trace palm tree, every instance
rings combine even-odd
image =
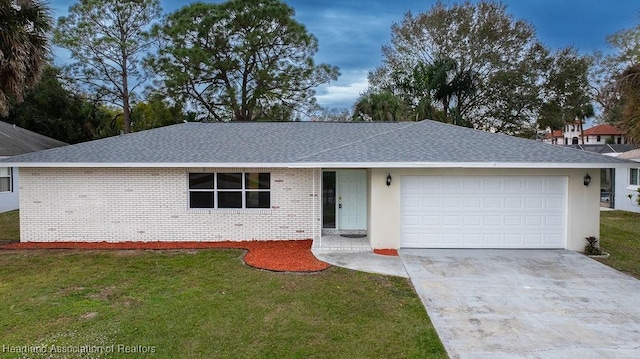
[[[475,92],[475,80],[473,74],[470,70],[465,70],[460,68],[456,60],[446,57],[439,57],[430,64],[418,64],[414,70],[415,83],[425,91],[435,101],[442,103],[444,118],[455,124],[461,119],[460,99],[464,96]],[[450,114],[450,105],[452,101],[455,101],[454,113]]]
[[[620,122],[622,129],[626,130],[628,138],[634,143],[640,143],[640,64],[636,64],[627,68],[621,75],[618,80],[619,91],[621,95],[622,109],[622,118]]]
[[[22,102],[25,88],[34,84],[38,81],[43,69],[48,64],[48,56],[50,52],[49,37],[53,22],[49,8],[44,1],[36,0],[0,0],[0,116],[7,117],[9,108],[9,98],[13,97],[17,103]]]

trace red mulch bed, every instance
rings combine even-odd
[[[244,257],[245,263],[252,267],[274,271],[299,272],[313,272],[327,269],[330,265],[317,259],[311,252],[312,240],[283,240],[281,241],[245,241],[235,242],[231,241],[215,242],[92,242],[23,242],[0,245],[0,249],[103,249],[132,250],[191,249],[232,248],[249,250]]]
[[[376,254],[390,256],[398,256],[398,253],[396,249],[375,249],[372,251]]]

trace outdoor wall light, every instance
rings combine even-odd
[[[390,173],[389,173],[386,178],[386,185],[389,186],[390,186],[392,181],[392,177],[391,177]]]
[[[587,173],[584,177],[584,186],[588,186],[590,184],[591,180],[591,178],[589,174]]]

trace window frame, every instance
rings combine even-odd
[[[187,190],[188,194],[187,199],[188,210],[263,210],[271,208],[271,172],[246,172],[187,172]],[[192,207],[191,194],[195,192],[213,193],[213,207]],[[220,193],[241,193],[241,207],[220,207]],[[211,175],[213,178],[213,188],[191,188],[190,179],[192,174],[201,175]],[[219,188],[219,175],[224,175],[227,174],[240,174],[240,188]],[[248,197],[250,193],[268,193],[268,206],[260,207],[248,206],[249,202]],[[248,175],[258,175],[258,188],[249,188]],[[264,183],[260,183],[260,176],[268,176],[267,188],[260,188]]]
[[[13,193],[14,191],[13,184],[14,186],[13,175],[13,168],[11,167],[3,167],[1,168],[6,168],[8,171],[8,175],[4,175],[0,174],[0,179],[8,179],[8,190],[4,191],[3,191],[0,186],[0,193]]]
[[[635,167],[637,168],[629,168],[628,182],[628,186],[635,189],[636,188],[640,187],[640,168]],[[634,184],[632,180],[636,179]],[[634,177],[634,173],[635,171],[635,175]]]

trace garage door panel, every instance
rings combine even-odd
[[[485,215],[483,219],[484,221],[484,225],[487,226],[500,226],[502,223],[501,219],[502,217],[501,216],[489,215]]]
[[[461,243],[461,241],[460,234],[453,234],[450,233],[446,234],[441,234],[440,237],[441,237],[443,242],[447,244],[455,244],[457,245]]]
[[[525,235],[525,244],[528,245],[533,245],[537,246],[538,245],[542,245],[544,242],[544,237],[542,234],[538,233],[529,233]]]
[[[442,225],[445,226],[458,226],[461,224],[460,217],[461,216],[456,215],[450,216],[452,215],[444,215],[446,216],[442,216]]]
[[[502,208],[504,206],[504,202],[503,199],[499,198],[488,198],[484,200],[485,206],[485,208],[490,209]]]
[[[563,220],[563,218],[555,216],[545,216],[545,225],[548,227],[561,227],[564,225]]]
[[[504,182],[501,177],[495,177],[489,178],[488,176],[483,182],[482,180],[484,190],[489,192],[502,191]]]
[[[482,202],[483,202],[481,198],[464,198],[463,201],[463,206],[466,208],[475,208],[477,209],[482,207]]]
[[[462,178],[456,178],[449,181],[442,182],[441,185],[436,187],[436,188],[440,188],[440,187],[445,191],[453,191],[458,192],[462,190]]]
[[[407,215],[402,217],[402,225],[407,227],[412,226],[419,227],[420,223],[420,220],[421,216],[417,215]]]
[[[474,246],[481,245],[483,242],[483,236],[479,234],[465,234],[461,237],[463,238],[462,244],[466,246]]]
[[[484,244],[493,246],[500,245],[502,242],[502,236],[499,234],[494,233],[484,234]]]
[[[468,227],[469,226],[481,226],[482,222],[482,216],[478,215],[468,215],[463,217],[463,225]]]
[[[521,226],[522,226],[522,217],[518,216],[504,216],[504,225],[508,227]]]
[[[402,212],[403,222],[401,245],[405,247],[458,248],[564,248],[566,240],[566,195],[567,181],[566,177],[520,176],[488,176],[466,177],[448,176],[416,177],[402,177]],[[408,222],[403,218],[419,214],[421,220],[417,224],[413,218]]]
[[[544,225],[544,217],[541,215],[536,215],[532,216],[525,216],[525,225],[528,227],[543,227]]]
[[[526,198],[524,202],[525,204],[525,208],[530,209],[543,209],[545,200],[544,198]]]
[[[504,208],[507,209],[519,209],[523,207],[523,203],[522,198],[506,198],[504,202]]]
[[[520,179],[509,178],[505,178],[504,183],[504,191],[507,193],[522,193],[523,189],[523,181]]]
[[[545,205],[547,209],[562,209],[564,205],[564,201],[562,199],[558,198],[546,198],[545,201]]]
[[[463,181],[463,190],[467,193],[476,193],[479,191],[483,190],[483,185],[482,183],[469,178],[465,178]]]
[[[543,192],[545,187],[546,187],[546,181],[540,178],[536,178],[538,179],[529,179],[525,181],[525,189],[527,193],[538,193]]]

